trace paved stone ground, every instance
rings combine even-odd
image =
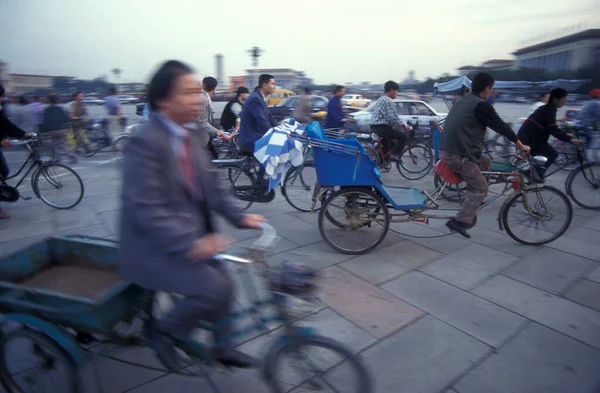
[[[321,270],[320,305],[306,321],[324,335],[334,337],[361,355],[373,376],[377,393],[403,392],[418,393],[571,393],[600,392],[600,212],[574,207],[575,216],[567,235],[548,245],[539,247],[521,246],[499,230],[495,221],[499,205],[495,203],[481,214],[471,241],[455,236],[432,238],[416,238],[390,232],[382,245],[368,255],[352,257],[336,253],[323,242],[317,228],[317,215],[297,212],[280,196],[269,205],[254,205],[251,211],[266,215],[282,237],[273,252],[271,263],[295,258]],[[105,154],[75,165],[85,181],[86,194],[82,204],[69,211],[56,211],[34,199],[5,206],[12,218],[0,222],[0,255],[6,255],[52,235],[75,233],[117,239],[120,177],[118,166]],[[204,380],[171,375],[161,370],[151,352],[145,349],[124,349],[102,344],[92,349],[159,368],[149,371],[107,360],[97,360],[96,364],[105,392],[191,392],[210,391]],[[215,380],[223,392],[268,392],[255,370],[229,374],[217,374]],[[415,236],[437,236],[447,233],[442,221],[429,224],[394,224],[391,229]],[[239,239],[231,252],[241,252],[257,233],[233,230],[223,224],[225,229]],[[250,339],[241,348],[255,354],[271,335]],[[390,184],[407,184],[397,173],[385,175]],[[432,189],[432,176],[412,184],[419,188]],[[12,169],[17,167],[20,153],[8,153]],[[84,370],[84,378],[91,392],[92,371]],[[563,189],[564,173],[551,180]]]

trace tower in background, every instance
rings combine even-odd
[[[215,55],[216,67],[216,78],[218,82],[218,83],[221,87],[225,82],[223,66],[223,60],[224,56],[221,54],[217,54]]]

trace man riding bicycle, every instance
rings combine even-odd
[[[491,159],[482,152],[487,127],[513,141],[520,150],[529,152],[530,148],[520,142],[511,127],[502,120],[491,105],[487,101],[492,91],[495,81],[492,75],[487,73],[477,73],[472,82],[472,93],[461,98],[455,103],[446,118],[444,130],[441,137],[441,147],[440,160],[463,178],[467,185],[467,195],[456,216],[448,221],[445,225],[453,232],[457,232],[467,238],[471,238],[466,230],[474,225],[477,210],[485,199],[488,192],[488,184],[481,172],[491,170]]]
[[[388,140],[395,140],[396,142],[390,154],[391,161],[399,161],[407,139],[406,132],[412,131],[412,128],[402,121],[400,119],[396,111],[393,99],[397,97],[399,86],[395,81],[387,81],[384,86],[384,90],[385,94],[380,97],[375,104],[370,124],[372,132],[379,136]]]

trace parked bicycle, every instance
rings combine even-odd
[[[30,201],[31,197],[21,195],[18,189],[24,182],[27,176],[31,174],[31,188],[35,196],[51,207],[58,209],[71,209],[80,203],[84,195],[84,183],[76,171],[66,165],[51,161],[42,161],[39,151],[39,141],[36,134],[29,140],[11,140],[11,146],[26,146],[29,152],[28,157],[17,172],[6,178],[0,177],[0,201],[15,202],[20,198]],[[24,171],[25,171],[15,186],[8,185],[7,181],[17,178]],[[24,169],[29,165],[28,169]]]

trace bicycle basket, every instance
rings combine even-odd
[[[13,187],[6,185],[0,185],[0,201],[9,202],[16,202],[19,198],[20,195],[17,189]]]

